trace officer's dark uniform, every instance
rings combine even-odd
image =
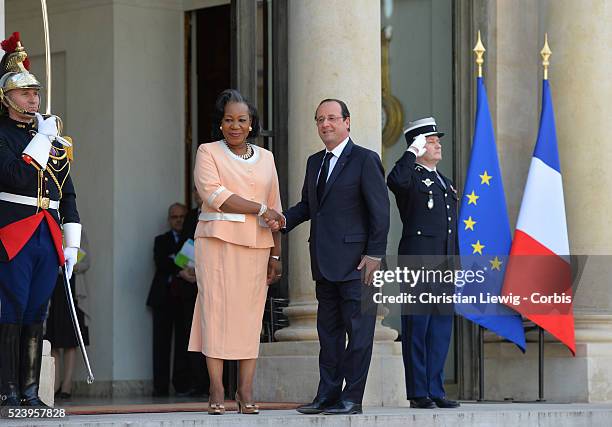
[[[397,254],[415,256],[410,259],[422,259],[427,262],[426,256],[442,256],[458,254],[457,230],[457,194],[450,180],[438,172],[429,170],[415,162],[416,156],[410,151],[406,151],[396,164],[388,176],[387,184],[395,196],[403,226],[402,236]],[[431,313],[419,315],[402,315],[402,345],[405,370],[407,395],[408,399],[428,398],[445,398],[443,370],[449,346],[452,328],[453,316],[449,314]],[[412,143],[412,135],[408,143]]]
[[[0,119],[0,386],[0,393],[3,405],[43,405],[38,396],[38,391],[42,352],[43,325],[49,300],[57,279],[58,269],[65,262],[60,224],[77,225],[80,241],[80,229],[75,190],[70,175],[70,163],[67,152],[59,142],[55,141],[51,145],[49,159],[44,169],[30,156],[24,155],[24,151],[36,134],[35,119],[29,124],[8,118],[6,92],[15,89],[39,89],[39,83],[26,71],[5,69],[7,58],[11,52],[7,52],[1,63],[2,73],[21,73],[31,79],[32,84],[11,88],[3,87],[3,110]]]

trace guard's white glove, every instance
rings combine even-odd
[[[66,140],[58,135],[59,133],[55,116],[51,116],[46,119],[41,115],[37,112],[35,112],[37,123],[38,133],[48,136],[51,141],[56,140],[62,145],[70,147],[71,143]]]
[[[418,157],[422,156],[426,151],[425,145],[427,144],[426,137],[422,134],[421,134],[417,136],[409,147],[408,150],[412,152]]]
[[[72,276],[74,267],[77,262],[78,248],[74,247],[66,247],[64,249],[65,267],[67,279],[70,280]]]

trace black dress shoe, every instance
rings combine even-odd
[[[427,409],[432,409],[436,408],[434,401],[427,397],[422,397],[424,398],[419,398],[411,399],[410,402],[410,408]]]
[[[296,410],[303,414],[319,414],[329,407],[333,405],[335,401],[328,399],[315,398],[312,403],[300,406]]]
[[[356,403],[344,400],[342,400],[334,405],[327,408],[323,411],[323,414],[328,415],[339,415],[362,414],[362,404]]]
[[[456,408],[460,406],[459,402],[442,398],[432,398],[433,401],[438,408]]]

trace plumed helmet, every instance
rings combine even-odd
[[[30,63],[26,52],[20,41],[20,36],[18,32],[14,32],[9,38],[1,42],[1,46],[5,53],[0,63],[0,100],[5,107],[10,106],[21,112],[5,95],[10,91],[16,89],[35,89],[40,90],[42,87],[39,81],[33,74],[29,72]]]

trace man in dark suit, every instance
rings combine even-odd
[[[434,118],[425,118],[411,123],[404,133],[409,147],[393,168],[387,179],[388,186],[395,195],[403,227],[398,254],[422,261],[426,267],[437,265],[437,270],[448,264],[446,260],[439,266],[439,259],[458,254],[457,229],[457,193],[450,180],[435,169],[443,154],[440,139],[444,134],[438,131]],[[451,337],[453,317],[450,310],[438,307],[430,307],[429,313],[402,314],[402,349],[405,371],[407,395],[412,407],[428,409],[459,407],[458,403],[445,398],[444,383],[444,367]],[[438,292],[442,284],[433,284],[426,290],[433,293]]]
[[[376,153],[354,143],[350,138],[350,114],[345,103],[334,98],[321,101],[316,111],[315,119],[319,135],[326,148],[308,158],[301,201],[284,213],[287,231],[310,219],[310,249],[312,276],[316,283],[316,295],[318,302],[317,327],[321,348],[319,358],[320,380],[317,395],[312,403],[298,408],[301,413],[351,414],[362,412],[361,405],[372,352],[376,308],[371,297],[373,272],[380,267],[381,257],[385,254],[389,224],[389,202],[381,161]]]
[[[178,275],[181,269],[174,263],[174,257],[180,249],[180,235],[187,210],[184,205],[175,202],[168,210],[169,231],[155,238],[154,255],[156,270],[151,286],[147,301],[147,305],[153,308],[153,358],[154,396],[167,396],[170,379],[170,359],[173,330],[175,337],[175,346],[173,382],[176,393],[188,392],[190,385],[187,352],[188,333],[182,328],[184,316],[180,297],[177,286]]]

